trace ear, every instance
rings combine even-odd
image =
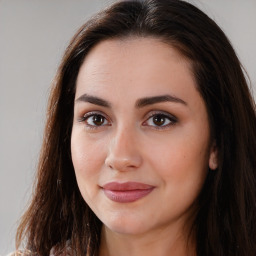
[[[209,160],[209,168],[212,170],[216,170],[218,166],[218,150],[216,144],[216,143],[217,142],[213,141],[210,151]]]

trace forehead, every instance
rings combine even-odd
[[[105,99],[110,102],[113,102],[122,99],[118,104],[133,104],[138,98],[151,97],[157,95],[164,95],[168,94],[182,99],[189,104],[197,104],[198,100],[203,101],[197,89],[190,62],[184,57],[173,47],[155,38],[127,38],[122,40],[118,39],[107,40],[99,43],[88,53],[79,71],[77,80],[76,99],[85,93]]]
[[[152,38],[126,38],[124,39],[114,39],[101,42],[91,49],[80,68],[77,80],[78,89],[81,84],[89,86],[93,82],[95,88],[104,82],[105,86],[109,79],[112,83],[119,80],[125,80],[131,83],[143,77],[144,80],[151,80],[149,81],[159,80],[161,74],[170,73],[173,79],[179,73],[186,73],[193,79],[190,62],[183,57],[176,49],[167,44],[162,42],[158,39]]]
[[[129,37],[125,38],[110,39],[105,40],[97,44],[90,50],[85,59],[82,65],[81,70],[84,65],[89,71],[93,71],[93,67],[97,68],[100,66],[106,68],[106,64],[111,65],[119,64],[120,59],[124,65],[125,61],[129,62],[131,60],[136,61],[136,63],[143,63],[142,67],[146,64],[150,64],[144,62],[149,59],[151,64],[157,63],[161,59],[164,61],[169,60],[173,60],[178,63],[182,63],[185,65],[190,66],[190,61],[188,60],[173,46],[164,42],[157,38],[151,37]],[[88,69],[90,66],[91,70]]]

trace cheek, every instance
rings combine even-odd
[[[176,135],[171,137],[167,140],[165,142],[159,143],[154,147],[152,147],[152,151],[148,152],[148,156],[151,160],[151,164],[165,182],[171,182],[176,188],[176,185],[184,187],[184,184],[187,183],[189,188],[191,183],[194,184],[202,184],[204,180],[207,173],[208,167],[208,136],[203,136],[204,138],[200,141],[200,135],[196,133],[199,136],[191,136],[193,130],[190,129],[187,137],[185,132],[180,136]]]
[[[76,134],[72,134],[71,141],[71,150],[72,160],[73,164],[78,185],[81,193],[84,197],[89,194],[93,193],[94,189],[93,187],[97,186],[97,183],[100,172],[104,163],[104,151],[102,147],[99,143],[92,142],[87,138],[83,138],[83,136],[77,136]]]
[[[84,135],[83,132],[75,131],[72,133],[71,140],[71,151],[72,159],[75,169],[75,170],[84,171],[94,169],[94,166],[98,164],[102,159],[101,159],[104,151],[102,146],[101,140],[96,141],[96,140],[91,139]]]
[[[167,203],[164,207],[163,212],[167,212],[172,211],[178,214],[183,213],[190,209],[191,205],[193,205],[201,190],[205,180],[207,173],[207,166],[205,158],[205,152],[199,148],[191,147],[186,143],[183,145],[177,145],[173,147],[166,147],[163,151],[163,148],[156,150],[155,155],[157,161],[154,161],[154,170],[156,170],[161,180],[161,188],[162,190]],[[162,151],[163,153],[159,153]]]

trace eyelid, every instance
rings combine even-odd
[[[78,122],[84,123],[84,124],[86,127],[86,128],[91,129],[99,129],[103,127],[110,126],[111,124],[111,120],[107,115],[100,111],[90,111],[88,112],[87,112],[80,117],[78,118]],[[97,126],[98,125],[93,126],[95,125],[89,125],[91,124],[87,123],[84,122],[86,122],[86,120],[92,116],[94,116],[95,115],[100,115],[102,116],[107,120],[108,124]]]
[[[169,113],[169,112],[161,110],[152,110],[144,117],[147,119],[153,116],[158,115],[163,115],[167,117],[168,117],[174,121],[178,121],[178,118],[174,115]]]
[[[87,118],[94,115],[101,115],[105,118],[108,119],[104,113],[100,111],[90,111],[86,112],[86,113],[79,116],[78,119],[79,122],[82,122]]]
[[[147,114],[145,118],[147,119],[142,123],[143,126],[147,126],[152,128],[153,127],[155,129],[164,129],[169,127],[170,126],[174,125],[178,122],[178,118],[172,114],[171,114],[168,112],[160,110],[155,110],[151,111]],[[170,121],[170,123],[166,125],[162,126],[156,126],[158,125],[154,126],[144,124],[147,122],[148,122],[149,119],[157,115],[163,115],[164,117],[169,119]]]

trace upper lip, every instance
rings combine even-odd
[[[126,182],[122,183],[118,182],[109,182],[111,183],[107,183],[101,187],[104,188],[102,189],[117,191],[121,191],[138,190],[143,190],[150,189],[154,188],[154,186],[147,184],[136,182]]]

